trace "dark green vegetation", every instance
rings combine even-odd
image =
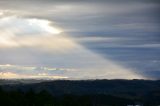
[[[135,80],[104,80],[84,81],[50,81],[38,83],[35,83],[29,84],[14,81],[14,83],[10,84],[4,82],[8,82],[9,81],[1,80],[2,84],[1,82],[0,94],[0,106],[124,106],[136,104],[143,104],[143,106],[158,106],[160,103],[160,81]]]

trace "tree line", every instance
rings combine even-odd
[[[118,104],[119,106],[123,106],[128,104],[132,104],[134,103],[132,100],[116,97],[108,95],[80,95],[82,96],[74,95],[68,95],[58,96],[54,96],[47,92],[48,91],[43,90],[39,92],[36,92],[31,89],[30,90],[26,92],[22,92],[21,90],[11,91],[6,91],[1,88],[0,89],[0,106],[102,106],[106,105],[111,106],[115,106]]]

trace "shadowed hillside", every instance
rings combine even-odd
[[[10,84],[9,85],[9,80],[5,81],[4,79],[3,81],[3,85],[1,82],[0,99],[4,102],[0,102],[6,106],[59,106],[107,106],[105,105],[114,106],[118,105],[121,106],[125,106],[128,104],[142,104],[146,106],[154,106],[160,104],[160,81],[140,80],[99,80],[77,81],[67,81],[67,80],[39,82],[35,83],[30,83],[29,84],[27,80],[26,83],[19,81],[14,81],[14,83]],[[33,81],[31,82],[35,82],[37,81]]]

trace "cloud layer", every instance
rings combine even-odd
[[[41,66],[68,68],[79,69],[76,74],[72,73],[66,77],[77,76],[77,78],[110,78],[143,78],[160,79],[160,57],[159,55],[160,51],[159,47],[160,43],[159,30],[160,26],[159,13],[160,2],[157,0],[133,0],[113,0],[99,1],[93,0],[92,2],[89,0],[83,1],[61,0],[63,1],[53,0],[38,1],[34,0],[18,0],[10,1],[6,0],[4,1],[0,1],[0,51],[1,49],[0,58],[0,64],[15,64],[23,66],[28,65]],[[82,76],[78,76],[79,73]]]

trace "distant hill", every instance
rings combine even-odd
[[[12,79],[14,80],[8,79],[0,79],[0,85],[7,85],[20,84],[30,84],[43,82],[47,82],[47,80],[43,80],[37,79],[38,80],[34,79]],[[48,81],[50,81],[49,79]]]
[[[44,90],[48,91],[49,92],[54,95],[73,94],[77,95],[94,94],[106,94],[119,95],[136,96],[143,96],[148,94],[148,93],[160,90],[160,80],[153,81],[151,80],[82,80],[78,81],[60,80],[55,81],[33,80],[1,80],[0,82],[2,87],[7,90],[14,90],[19,89],[23,91],[28,91],[26,90],[32,89],[37,92]],[[1,83],[2,82],[4,83]]]
[[[160,80],[154,80],[156,81],[150,80],[84,80],[76,81],[62,80],[52,81],[46,80],[48,81],[42,80],[0,80],[0,88],[8,92],[15,91],[27,92],[32,91],[36,93],[39,93],[43,91],[47,91],[50,94],[55,97],[61,97],[65,98],[66,96],[63,95],[70,95],[66,98],[68,99],[68,97],[73,99],[74,98],[84,98],[83,96],[91,99],[93,102],[96,97],[96,100],[99,100],[104,102],[111,99],[114,104],[113,100],[118,100],[125,101],[124,103],[130,102],[131,104],[131,101],[143,103],[147,103],[148,105],[148,102],[152,104],[151,106],[155,104],[153,103],[160,104]]]

